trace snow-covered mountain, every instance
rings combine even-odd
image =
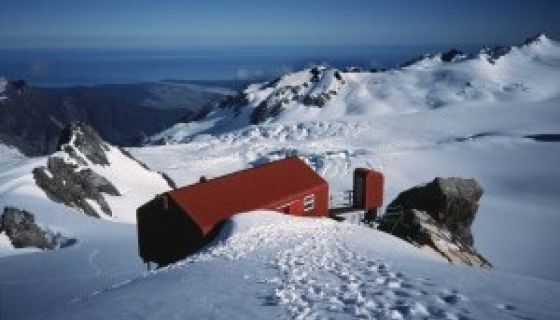
[[[44,167],[46,176],[52,175],[46,158],[26,158],[11,150],[0,158],[0,209],[9,205],[32,211],[41,226],[78,240],[74,246],[49,252],[10,251],[0,259],[1,316],[10,319],[214,318],[219,319],[271,318],[482,319],[557,319],[560,313],[556,300],[560,293],[560,259],[553,254],[558,246],[560,171],[556,169],[560,160],[560,45],[541,35],[518,47],[486,49],[474,57],[455,52],[426,56],[400,68],[376,73],[318,67],[289,74],[272,83],[252,85],[240,96],[224,100],[223,107],[198,116],[196,121],[176,125],[153,139],[169,144],[127,149],[132,156],[157,171],[166,172],[179,186],[196,182],[202,175],[213,177],[290,155],[301,157],[328,181],[334,206],[343,202],[345,191],[350,189],[354,167],[372,167],[384,172],[386,204],[402,191],[441,176],[475,177],[485,190],[472,229],[476,248],[495,265],[491,271],[450,264],[438,256],[378,230],[329,220],[290,217],[271,212],[252,212],[236,216],[225,225],[217,239],[199,253],[166,268],[147,272],[139,259],[135,225],[116,221],[131,221],[137,204],[170,187],[156,172],[142,171],[142,166],[113,146],[102,147],[111,166],[93,163],[73,139],[62,139],[69,148],[50,156],[76,166],[77,171],[89,169],[112,182],[123,198],[100,192],[111,209],[111,216],[99,210],[100,219],[89,217],[81,209],[53,201],[36,184],[32,169]],[[87,164],[82,165],[73,152]]]
[[[87,220],[78,218],[86,215],[114,222],[136,223],[135,209],[148,199],[172,188],[172,181],[163,174],[151,171],[125,151],[103,141],[91,127],[80,123],[73,123],[64,130],[59,142],[58,151],[48,157],[38,158],[26,158],[13,148],[0,145],[2,152],[2,172],[0,172],[0,208],[14,207],[30,212],[43,228],[58,233],[73,235],[80,239],[79,231],[75,227],[74,223],[87,224]],[[10,250],[1,254],[18,253]]]
[[[269,83],[250,85],[234,104],[225,104],[199,121],[178,124],[152,137],[152,141],[172,143],[188,141],[197,134],[219,134],[266,122],[281,123],[292,122],[338,120],[345,118],[369,118],[382,115],[411,113],[447,107],[460,104],[532,101],[540,101],[557,95],[559,90],[560,44],[542,34],[526,41],[522,45],[506,48],[502,47],[482,49],[479,54],[470,56],[454,50],[438,54],[421,56],[396,69],[378,72],[353,70],[340,70],[319,66],[285,75]]]

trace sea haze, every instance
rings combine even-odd
[[[341,68],[351,66],[367,68],[390,68],[422,53],[442,51],[450,46],[408,46],[392,47],[370,46],[312,46],[220,47],[209,47],[172,49],[158,48],[109,49],[3,49],[0,53],[0,76],[12,79],[25,79],[31,84],[43,86],[59,86],[90,85],[108,83],[128,83],[148,81],[175,80],[267,80],[280,74],[320,63]],[[467,51],[471,51],[476,48],[460,48]]]

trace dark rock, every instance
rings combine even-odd
[[[524,46],[532,45],[533,44],[538,43],[542,40],[540,39],[546,38],[546,36],[544,33],[540,32],[526,39],[523,43]]]
[[[94,164],[101,165],[109,165],[106,153],[110,149],[93,128],[83,123],[77,122],[73,122],[64,128],[61,132],[57,146],[57,150],[64,150],[68,152],[68,146],[74,147],[78,150],[90,161]],[[77,157],[77,153],[73,150],[68,153],[72,156]]]
[[[320,80],[320,77],[322,72],[320,68],[316,66],[310,69],[310,73],[312,74],[312,78],[309,80],[312,82],[316,82]]]
[[[253,111],[250,117],[250,120],[252,124],[258,124],[264,121],[268,118],[269,112],[268,107],[266,101],[262,101]]]
[[[51,250],[56,248],[56,244],[48,233],[40,228],[35,222],[33,214],[13,207],[6,207],[3,212],[1,219],[2,228],[0,231],[4,231],[15,248],[36,247],[44,250],[46,249]]]
[[[47,160],[47,167],[39,167],[34,169],[33,173],[36,183],[47,195],[52,200],[63,204],[81,209],[85,213],[91,216],[99,217],[99,213],[88,203],[88,199],[97,203],[102,211],[108,215],[113,215],[102,193],[116,196],[120,195],[119,191],[105,178],[99,175],[89,168],[79,170],[77,166],[71,163],[67,163],[61,158],[53,156]]]
[[[398,67],[402,68],[410,66],[427,59],[431,59],[435,57],[434,56],[433,54],[424,54],[415,57],[405,62]]]
[[[338,70],[334,72],[334,76],[338,81],[342,81],[343,79],[339,71]]]
[[[470,228],[475,218],[478,207],[478,202],[483,193],[483,189],[475,179],[454,178],[437,178],[427,184],[414,187],[401,193],[394,201],[390,203],[385,214],[381,219],[379,229],[390,233],[416,245],[430,247],[441,254],[450,261],[458,261],[475,266],[490,267],[490,263],[473,248],[474,240]]]
[[[462,52],[456,49],[452,49],[448,51],[441,54],[441,60],[445,62],[453,62],[458,58],[462,56],[463,54]]]
[[[283,102],[280,102],[275,104],[270,108],[269,112],[269,116],[267,117],[272,118],[277,116],[284,110],[283,103]]]
[[[498,47],[488,48],[483,48],[481,51],[482,54],[486,54],[487,56],[487,61],[494,65],[497,60],[511,51],[511,47],[496,46]]]
[[[525,135],[524,138],[531,139],[538,142],[560,142],[560,134],[553,134],[549,133],[551,134],[533,134]]]
[[[302,101],[302,103],[306,106],[324,107],[331,97],[331,93],[323,92],[318,95],[305,95]]]
[[[436,178],[431,182],[427,184],[414,187],[401,193],[388,207],[392,208],[415,209],[427,212],[435,221],[444,226],[456,236],[471,245],[473,244],[473,239],[470,231],[470,227],[475,218],[478,207],[478,201],[483,193],[482,188],[475,179],[466,179],[453,177],[451,178]]]
[[[165,181],[166,181],[170,188],[175,189],[177,189],[177,185],[173,179],[167,174],[164,172],[158,171],[158,175],[159,173]]]

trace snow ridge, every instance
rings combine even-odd
[[[478,55],[468,56],[456,50],[434,55],[426,55],[396,69],[380,72],[356,72],[352,70],[340,70],[319,66],[284,75],[272,82],[250,85],[243,93],[237,104],[216,109],[197,121],[181,123],[152,137],[151,142],[175,143],[188,142],[198,134],[218,135],[265,123],[278,123],[282,124],[315,121],[319,119],[324,121],[357,118],[371,119],[382,116],[427,111],[459,105],[517,101],[541,101],[560,95],[560,89],[556,84],[560,82],[560,44],[541,35],[520,46],[491,48],[483,48]]]

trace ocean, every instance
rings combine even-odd
[[[386,47],[374,46],[302,46],[229,47],[176,48],[92,49],[0,49],[0,76],[9,79],[24,79],[32,85],[54,87],[97,84],[149,82],[167,80],[267,80],[286,72],[296,70],[316,64],[324,64],[335,67],[390,68],[398,65],[422,53],[442,51],[449,48],[433,46]]]

